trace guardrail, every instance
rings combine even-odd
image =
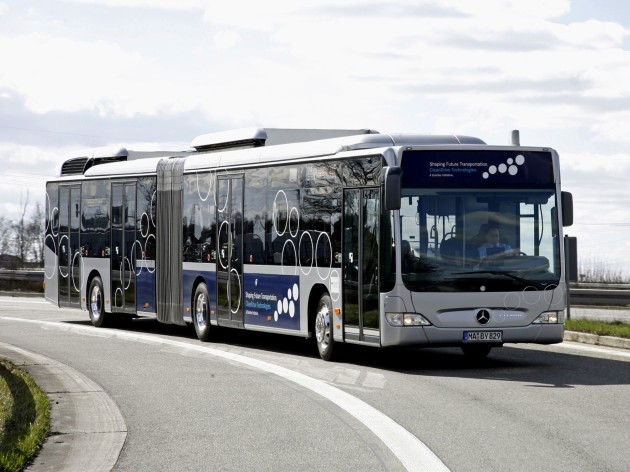
[[[44,273],[43,270],[20,270],[0,269],[0,280],[17,281],[43,281],[44,277]]]
[[[594,305],[615,306],[621,306],[630,305],[630,288],[614,288],[594,287],[584,288],[571,286],[570,291],[570,301],[571,305],[583,305],[590,306]]]
[[[572,285],[570,289],[570,299],[571,305],[588,305],[623,306],[630,305],[630,285],[584,284],[580,284],[576,286]],[[26,282],[29,283],[41,283],[44,279],[44,274],[43,270],[18,270],[0,269],[0,281]]]

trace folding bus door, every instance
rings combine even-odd
[[[219,324],[239,327],[243,325],[243,248],[243,194],[244,188],[242,175],[227,175],[218,177],[217,222],[217,300]]]
[[[80,306],[82,257],[80,246],[81,196],[80,186],[59,186],[59,221],[58,244],[59,252],[58,257],[59,269],[58,297],[59,306],[74,307]]]
[[[380,196],[379,188],[344,189],[343,252],[343,295],[344,335],[345,339],[373,343],[380,343],[379,319],[379,295],[378,288],[379,266]]]
[[[135,183],[112,183],[111,190],[111,239],[112,243],[111,258],[111,278],[112,312],[125,313],[136,313],[136,287],[135,260],[133,252],[133,247],[136,240],[136,187]]]

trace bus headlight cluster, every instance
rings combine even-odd
[[[532,323],[539,324],[555,324],[564,322],[564,312],[550,311],[549,312],[545,312],[538,316]]]
[[[431,324],[426,318],[419,314],[405,313],[386,313],[385,316],[387,321],[390,325],[395,327],[408,326],[426,326]]]

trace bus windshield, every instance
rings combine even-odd
[[[515,180],[512,186],[495,181],[484,186],[475,183],[467,172],[463,181],[453,172],[454,178],[444,178],[443,172],[435,182],[439,182],[442,187],[432,187],[423,182],[423,166],[409,160],[403,163],[403,174],[408,176],[403,182],[400,216],[402,243],[400,248],[402,279],[406,287],[413,291],[490,292],[551,288],[560,281],[560,240],[558,231],[555,188],[551,181],[539,181],[527,188],[525,179]],[[411,169],[416,170],[415,177],[408,177]],[[458,155],[457,162],[464,164]]]

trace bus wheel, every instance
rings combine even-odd
[[[89,316],[94,327],[102,327],[106,325],[108,321],[108,316],[104,309],[104,295],[103,286],[101,278],[97,276],[92,279],[89,289],[88,308]]]
[[[332,302],[330,296],[327,294],[323,294],[320,299],[317,306],[317,311],[315,316],[314,325],[315,338],[320,356],[323,360],[328,361],[332,360],[333,356],[334,341],[332,333]]]
[[[491,350],[492,346],[485,344],[472,344],[468,345],[462,345],[462,350],[466,356],[472,359],[482,359],[487,357]]]
[[[193,304],[194,309],[193,316],[193,320],[195,329],[198,339],[204,342],[209,341],[211,329],[209,314],[209,296],[207,287],[205,283],[200,283],[197,287],[194,295]]]

